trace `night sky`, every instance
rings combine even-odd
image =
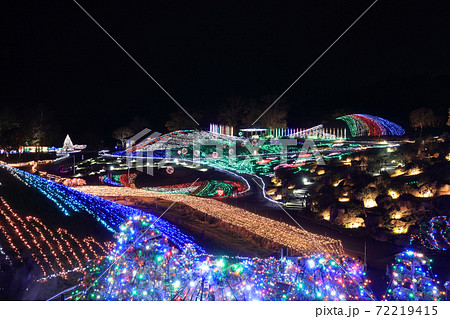
[[[203,126],[216,116],[215,109],[231,96],[253,97],[282,93],[373,1],[364,0],[292,1],[94,1],[79,0],[80,4],[189,111],[204,112]],[[113,129],[126,124],[136,115],[149,119],[152,129],[164,132],[164,123],[178,108],[86,15],[72,0],[2,2],[0,10],[0,107],[8,107],[24,112],[44,106],[56,113],[55,118],[68,133],[78,134],[86,128],[109,138]],[[416,107],[431,107],[442,117],[446,116],[450,101],[450,6],[447,1],[426,1],[380,0],[285,96],[291,107],[288,120],[288,126],[299,127],[317,124],[338,109],[379,115],[407,126],[409,112]]]

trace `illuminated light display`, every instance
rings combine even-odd
[[[109,184],[115,186],[121,187],[125,186],[126,187],[130,187],[129,182],[129,177],[131,180],[132,175],[124,174],[111,174],[107,175],[103,175],[99,176],[99,180],[104,183]]]
[[[142,142],[138,144],[133,146],[125,151],[131,153],[149,145],[156,143],[163,139],[175,136],[181,134],[197,132],[194,130],[179,130],[177,131],[171,132],[157,137],[150,140],[146,139]]]
[[[82,267],[83,265],[83,264],[80,258],[76,253],[73,248],[70,244],[69,241],[63,234],[67,234],[67,231],[64,230],[58,227],[57,232],[60,237],[61,241],[65,243],[66,248],[70,251],[77,263],[78,263],[79,267]],[[79,251],[82,253],[84,253],[84,249],[78,245]]]
[[[402,135],[405,133],[404,129],[400,126],[392,122],[377,116],[370,115],[364,114],[352,114],[339,117],[336,119],[344,121],[347,125],[349,129],[350,133],[352,137],[363,136],[383,136],[387,135],[398,136]]]
[[[47,180],[35,175],[7,166],[1,165],[10,172],[17,178],[29,186],[35,188],[55,203],[58,209],[67,216],[76,213],[80,214],[85,212],[91,215],[108,230],[112,232],[116,231],[121,223],[130,216],[141,215],[144,213],[137,209],[109,201]],[[148,214],[149,218],[155,221],[155,225],[178,247],[182,247],[186,244],[190,243],[199,251],[204,252],[203,248],[197,245],[193,239],[189,236],[180,231],[177,227],[153,215]],[[77,186],[78,190],[87,186]],[[125,187],[112,187],[118,189],[125,189]]]
[[[362,119],[367,125],[368,126],[372,136],[382,136],[389,135],[389,133],[386,128],[382,123],[384,122],[387,127],[389,124],[387,120],[371,115],[363,114],[354,114],[354,116],[356,116]],[[390,134],[393,135],[397,135],[395,134]],[[401,135],[404,133],[400,134]]]
[[[45,236],[43,232],[35,225],[34,224],[35,223],[44,229],[48,234],[52,240],[56,243],[56,247],[61,254],[63,255],[70,265],[70,266],[74,267],[74,263],[71,258],[68,257],[64,248],[60,241],[49,228],[48,228],[37,218],[32,216],[28,216],[26,217],[27,221],[31,222],[36,230],[39,234],[41,238],[45,238]],[[57,258],[56,254],[51,245],[47,240],[46,242],[47,244],[52,251],[52,254]],[[68,245],[69,250],[71,249],[71,245]],[[73,255],[77,258],[76,254]],[[73,252],[73,248],[71,251]],[[105,255],[107,254],[105,251]]]
[[[350,222],[345,224],[345,227],[348,228],[355,228],[364,227],[364,221],[361,221],[358,220],[354,221],[350,221]]]
[[[53,267],[49,262],[47,257],[42,251],[40,244],[36,239],[33,233],[29,230],[27,226],[23,221],[18,215],[11,211],[10,211],[13,217],[17,222],[17,224],[13,220],[7,213],[9,206],[6,212],[0,208],[0,214],[4,217],[7,222],[7,224],[11,227],[13,231],[19,239],[23,246],[31,252],[33,242],[39,250],[44,260],[50,267],[52,271],[54,271]],[[42,263],[36,256],[32,251],[32,253],[32,259],[38,264],[42,271],[45,277],[46,272]],[[11,248],[16,249],[17,245],[13,243],[10,234],[4,237],[6,237],[10,244]],[[31,244],[25,237],[23,231],[31,235]],[[19,258],[23,261],[23,255],[19,253]],[[18,225],[20,225],[23,230],[21,231]],[[4,233],[7,233],[5,229],[3,228]],[[2,198],[3,205],[4,203]]]
[[[394,227],[392,231],[396,234],[406,234],[408,231],[408,227],[400,226],[396,226],[398,227]]]
[[[390,282],[386,293],[382,298],[386,300],[411,301],[433,301],[441,300],[445,292],[439,290],[437,281],[431,267],[432,259],[427,258],[421,253],[415,252],[411,250],[407,250],[395,256],[394,262],[388,268],[388,274],[390,278]]]
[[[410,240],[410,244],[418,244],[429,249],[434,250],[439,250],[444,251],[450,249],[450,233],[449,216],[436,216],[431,218],[428,222],[424,223],[419,226],[419,232],[416,234],[412,234]]]
[[[393,190],[389,190],[388,193],[393,199],[397,199],[399,196],[399,194],[395,191]]]
[[[405,130],[399,125],[383,118],[377,116],[364,114],[360,114],[360,115],[365,116],[371,118],[380,124],[385,130],[386,131],[385,135],[400,136],[405,134]]]
[[[228,135],[234,136],[234,130],[233,126],[217,124],[211,123],[209,126],[209,131],[213,133]]]
[[[200,254],[189,244],[181,250],[170,246],[169,242],[156,228],[148,231],[149,220],[143,216],[129,220],[122,225],[118,234],[116,248],[109,256],[94,262],[85,271],[79,290],[73,291],[72,300],[197,300],[201,301],[224,300],[362,300],[375,300],[368,286],[371,281],[365,278],[366,274],[362,263],[347,256],[333,258],[325,254],[308,255],[296,258],[278,260],[272,257],[267,259],[218,256]]]
[[[365,199],[364,202],[364,207],[367,208],[372,208],[377,206],[377,204],[375,200],[371,198],[369,199]]]
[[[129,184],[133,184],[133,174],[129,175],[130,174],[124,174],[120,175],[120,183],[126,187],[133,187]]]
[[[82,240],[87,243],[91,243],[98,247],[103,253],[105,255],[107,255],[109,253],[109,249],[107,249],[98,242],[92,237],[87,237]],[[94,248],[93,250],[92,247],[93,246],[88,246],[91,247],[91,251],[95,252]],[[98,258],[98,257],[99,256],[95,257]]]
[[[133,149],[116,153],[113,157],[124,160],[126,155],[128,160],[129,156],[137,158],[131,164],[142,168],[137,159],[144,157],[153,161],[152,167],[158,167],[157,162],[162,159],[173,162],[177,165],[187,166],[189,162],[195,166],[202,165],[217,169],[222,169],[228,173],[235,172],[242,174],[248,174],[260,176],[270,176],[274,174],[274,168],[298,167],[293,173],[299,173],[302,169],[298,164],[317,161],[317,157],[312,154],[301,154],[303,142],[299,142],[295,145],[290,145],[286,151],[279,139],[269,140],[263,138],[248,140],[243,138],[201,131],[187,131],[185,132],[177,132],[156,138],[154,142],[148,142],[138,145],[139,151],[134,153]],[[341,158],[354,152],[374,148],[386,148],[390,145],[378,145],[370,141],[362,142],[366,144],[337,143],[321,141],[317,147],[324,160],[336,158]],[[320,125],[307,130],[310,134],[305,138],[329,139],[336,134],[341,134],[345,135],[346,129],[331,130]],[[293,130],[291,137],[298,137],[297,133],[302,131]],[[284,162],[283,154],[287,159],[286,165],[278,166]],[[219,153],[218,148],[220,148],[220,156],[215,156]],[[302,158],[295,158],[300,154]],[[242,175],[237,177],[242,180]],[[371,125],[375,127],[372,120]],[[122,166],[127,164],[118,164]],[[357,120],[362,123],[361,119]]]
[[[352,137],[358,136],[357,134],[357,130],[356,123],[354,118],[350,116],[341,116],[336,119],[344,121],[347,125],[349,129],[350,133]]]
[[[79,268],[83,266],[77,254],[84,254],[86,261],[88,261],[108,254],[108,247],[97,242],[92,238],[83,239],[84,245],[79,241],[70,233],[62,229],[58,229],[56,236],[38,217],[28,216],[23,219],[17,213],[13,211],[9,205],[4,199],[0,197],[1,204],[0,215],[7,222],[0,226],[1,233],[8,243],[12,251],[16,253],[18,262],[24,261],[25,256],[31,255],[32,260],[41,268],[43,278],[54,275],[59,275],[63,277],[71,270],[67,267],[74,267],[78,263]],[[91,242],[95,243],[100,254],[89,244]],[[69,237],[72,244],[62,236],[62,233]],[[70,257],[67,250],[73,255],[74,259]]]
[[[248,191],[248,187],[243,183],[232,181],[223,181],[209,180],[209,181],[162,186],[150,187],[143,187],[142,189],[154,192],[158,192],[174,194],[189,194],[201,197],[236,197],[242,195]],[[111,177],[107,175],[103,175],[99,177],[100,181],[115,186],[124,186],[123,181],[127,179],[128,174],[111,174]]]
[[[429,188],[427,191],[423,193],[419,193],[418,196],[419,197],[425,197],[423,198],[433,197],[434,194],[433,193]]]
[[[78,186],[86,185],[86,181],[83,179],[78,178],[75,178],[71,179],[64,179],[62,182],[62,184],[69,187]]]
[[[13,240],[9,234],[7,232],[5,228],[0,223],[0,229],[2,233],[6,239],[10,246],[15,252],[17,254],[17,258],[21,259],[21,255],[19,250],[18,249],[15,245]]]
[[[190,194],[199,197],[235,197],[239,196],[249,190],[244,184],[238,182],[230,181],[220,181],[210,180],[201,183],[198,188],[197,188]]]
[[[8,265],[12,266],[11,259],[8,254],[4,251],[1,245],[0,246],[0,256],[2,256],[2,260],[3,262],[6,261]]]
[[[82,245],[79,240],[78,240],[71,234],[64,229],[59,228],[57,231],[60,235],[64,234],[64,235],[69,237],[72,241],[74,241],[83,255],[85,259],[85,261],[89,261],[90,259],[88,253],[88,249],[85,249]],[[91,248],[89,245],[88,248]]]
[[[211,198],[203,198],[181,194],[176,194],[154,193],[144,190],[106,186],[82,186],[77,188],[80,191],[90,194],[102,197],[130,196],[137,197],[153,197],[160,198],[175,202],[180,202],[206,214],[233,225],[244,228],[249,231],[257,235],[270,240],[301,253],[314,253],[318,251],[326,251],[334,255],[343,255],[343,249],[341,241],[307,232],[295,227],[282,222],[275,221]]]
[[[414,168],[410,170],[409,170],[407,175],[410,176],[418,175],[422,173],[422,172],[423,171],[418,168]]]
[[[355,114],[352,116],[359,118],[363,122],[366,127],[367,135],[372,136],[378,136],[376,137],[382,136],[383,131],[386,135],[386,130],[381,128],[383,126],[379,124],[379,123],[372,119],[368,117],[359,114]]]
[[[195,191],[198,187],[202,185],[202,182],[196,182],[194,183],[189,183],[177,184],[168,186],[146,187],[142,188],[142,189],[154,192],[159,192],[173,194],[190,194]]]
[[[111,179],[108,175],[102,175],[104,176],[99,176],[99,180],[104,183],[110,184],[110,185],[122,187],[124,186],[120,181],[118,182],[113,179],[115,178]],[[122,175],[118,175],[119,177]],[[112,175],[115,176],[117,175]]]

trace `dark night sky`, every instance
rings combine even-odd
[[[201,110],[214,116],[214,109],[231,95],[249,97],[280,93],[290,85],[372,2],[364,0],[263,1],[93,1],[79,0],[80,4],[120,43],[189,111]],[[65,130],[76,132],[88,128],[109,137],[113,129],[126,123],[136,114],[150,120],[153,129],[162,130],[169,113],[179,109],[71,0],[2,2],[0,9],[0,107],[11,107],[25,111],[42,105],[57,111],[57,115]],[[375,114],[405,124],[409,113],[415,107],[432,107],[444,117],[450,104],[450,6],[447,1],[426,1],[381,0],[285,95],[291,107],[288,122],[289,126],[303,126],[317,123],[336,109],[345,108],[355,112]]]

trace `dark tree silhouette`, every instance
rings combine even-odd
[[[165,123],[165,128],[166,126],[167,130],[172,131],[184,129],[195,129],[199,128],[198,126],[187,114],[180,110],[172,113],[171,112],[169,120]],[[194,112],[190,113],[192,117],[198,121],[201,119],[201,114]]]
[[[124,146],[126,141],[125,139],[130,137],[132,136],[134,132],[128,127],[120,127],[113,131],[112,136],[115,139],[121,142],[122,146],[123,148]]]
[[[289,106],[286,100],[282,98],[267,111],[255,124],[257,126],[267,128],[279,128],[286,127],[286,119]],[[247,109],[244,111],[244,115],[242,121],[244,125],[251,126],[254,121],[265,112],[270,105],[275,101],[278,96],[274,95],[267,95],[257,99],[250,99],[248,103]]]
[[[420,128],[420,139],[422,139],[422,132],[424,127],[432,127],[436,125],[437,121],[437,119],[432,109],[428,108],[419,108],[421,109],[416,109],[411,112],[409,118],[410,118],[411,126],[414,128]]]
[[[225,124],[230,125],[236,128],[240,126],[242,122],[242,118],[245,112],[248,107],[248,101],[240,97],[229,97],[225,103],[221,105],[219,109],[218,118],[219,122]]]

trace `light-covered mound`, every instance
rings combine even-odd
[[[373,300],[373,295],[367,287],[368,281],[365,277],[364,265],[359,261],[346,256],[334,258],[328,255],[318,254],[288,259],[262,258],[247,258],[223,256],[219,257],[200,254],[189,244],[181,250],[176,248],[151,223],[144,215],[129,220],[121,226],[117,238],[116,249],[107,257],[98,260],[87,269],[81,282],[82,290],[73,292],[73,299],[78,300]]]

